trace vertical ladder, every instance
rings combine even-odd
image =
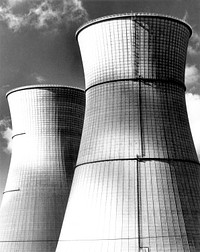
[[[142,106],[142,82],[140,74],[141,74],[140,67],[140,60],[141,54],[140,50],[141,42],[141,28],[146,30],[146,27],[140,24],[141,23],[137,20],[137,16],[133,18],[133,19],[135,27],[134,36],[134,64],[135,78],[138,78],[138,110],[139,108],[138,114],[139,116],[138,121],[139,127],[140,145],[140,152],[138,156],[137,154],[137,214],[138,224],[137,222],[138,228],[138,251],[141,252],[149,252],[149,248],[145,247],[141,247],[141,236],[140,238],[141,232],[141,219],[140,215],[141,209],[141,178],[140,167],[140,163],[145,154],[144,143],[143,135]]]
[[[134,62],[135,74],[135,78],[138,78],[140,74],[139,67],[140,69],[140,27],[136,21],[135,22],[135,55],[134,55],[135,57]]]

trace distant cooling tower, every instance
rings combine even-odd
[[[70,189],[81,137],[84,113],[85,101],[84,91],[78,89],[64,86],[54,85],[37,85],[35,86],[28,86],[12,90],[7,94],[11,112],[11,116],[13,128],[13,146],[11,162],[5,190],[0,210],[0,252],[55,252]]]
[[[86,83],[86,112],[79,154],[68,205],[66,212],[58,245],[56,252],[167,252],[200,251],[200,167],[192,139],[186,110],[184,76],[187,46],[188,40],[191,35],[191,28],[184,22],[178,19],[162,15],[146,14],[124,14],[104,17],[90,22],[81,27],[77,33],[82,56]]]

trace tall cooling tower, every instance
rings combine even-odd
[[[191,35],[191,28],[183,21],[167,16],[151,14],[124,14],[104,17],[92,21],[86,24],[78,30],[77,35],[82,55],[86,84],[86,112],[79,154],[68,205],[58,245],[56,252],[135,252],[139,251],[148,252],[178,252],[200,251],[200,167],[192,139],[186,110],[184,76],[185,65],[188,40]]]
[[[10,91],[7,96],[10,107],[13,130],[13,146],[11,162],[6,185],[0,210],[0,252],[55,252],[56,247],[71,186],[72,178],[77,157],[82,130],[85,104],[85,99],[84,92],[79,89],[64,86],[54,85],[37,85],[23,87]]]

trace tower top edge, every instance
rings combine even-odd
[[[148,13],[138,12],[134,13],[130,13],[114,14],[101,17],[91,20],[87,22],[81,26],[79,28],[76,32],[76,39],[81,31],[89,26],[102,22],[108,21],[116,19],[134,18],[133,19],[133,20],[137,18],[138,17],[148,17],[160,19],[166,19],[171,20],[175,22],[177,22],[187,27],[190,33],[190,37],[192,34],[192,27],[185,21],[179,18],[173,16],[156,13]]]
[[[37,89],[54,88],[69,89],[73,89],[81,92],[85,92],[85,90],[77,87],[68,86],[59,84],[38,84],[34,85],[30,85],[22,86],[12,89],[6,93],[6,97],[7,97],[12,93],[24,90],[31,89]]]

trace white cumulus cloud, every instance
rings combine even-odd
[[[81,0],[39,0],[35,1],[21,0],[10,0],[5,4],[0,5],[0,21],[6,22],[9,28],[10,28],[14,31],[18,31],[22,28],[27,26],[32,27],[36,29],[57,29],[58,25],[63,24],[67,25],[71,22],[76,22],[81,23],[87,21],[88,15],[82,4]],[[15,6],[27,2],[29,7],[27,13],[15,13]]]
[[[188,65],[187,63],[185,71],[185,83],[188,90],[189,91],[195,91],[195,90],[200,83],[200,71],[197,67],[196,65]]]
[[[14,30],[15,31],[19,30],[19,28],[23,25],[24,21],[22,16],[19,15],[15,15],[11,12],[10,8],[0,6],[0,21],[3,21],[7,23],[8,27]]]
[[[189,55],[194,56],[199,56],[200,54],[200,34],[199,34],[195,31],[193,31],[192,36],[190,40],[190,43],[188,47],[188,51]]]
[[[188,11],[186,10],[184,15],[182,19],[185,21],[187,21],[189,17]]]
[[[18,4],[25,2],[27,0],[8,0],[7,2],[9,6],[13,7],[17,5]]]
[[[36,76],[36,81],[41,84],[42,83],[43,83],[47,80],[42,76]]]
[[[1,138],[5,140],[6,142],[6,146],[3,146],[3,150],[7,153],[11,153],[12,151],[12,133],[11,124],[11,120],[7,118],[3,118],[5,119],[0,120],[0,132]],[[2,145],[4,145],[3,143]]]
[[[188,114],[191,130],[194,142],[197,152],[199,158],[200,160],[200,95],[196,94],[186,93],[186,101]]]
[[[36,73],[32,73],[30,76],[31,82],[33,81],[39,84],[46,83],[48,81],[45,77],[40,74]]]

